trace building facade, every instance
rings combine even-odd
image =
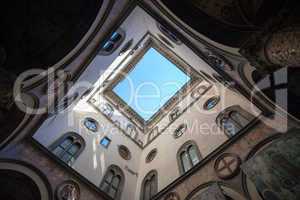
[[[3,69],[0,121],[3,127],[0,139],[0,164],[1,182],[0,197],[4,199],[38,199],[43,200],[64,199],[169,200],[217,200],[221,199],[248,200],[300,199],[299,185],[300,148],[297,82],[299,42],[298,20],[297,9],[300,3],[283,1],[271,3],[266,1],[194,1],[178,2],[166,0],[152,1],[103,0],[84,3],[77,1],[73,11],[67,9],[68,1],[53,17],[63,24],[62,12],[67,22],[76,21],[76,16],[89,11],[90,15],[84,14],[79,25],[69,29],[55,39],[54,35],[64,31],[43,18],[34,25],[49,34],[38,43],[29,43],[30,48],[41,48],[41,54],[19,52],[19,56],[27,55],[27,62],[13,62],[11,51],[3,42],[0,64]],[[15,41],[15,35],[2,37]],[[29,30],[33,39],[38,31]],[[53,26],[53,34],[45,28]],[[18,29],[7,29],[14,34]],[[31,15],[42,16],[32,11]],[[82,7],[82,13],[76,8]],[[52,44],[47,46],[44,40]]]

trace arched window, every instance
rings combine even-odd
[[[100,187],[101,190],[106,193],[111,197],[116,200],[118,200],[120,199],[124,184],[124,178],[125,180],[124,174],[121,169],[118,166],[114,165],[110,165],[112,166],[108,167],[107,171],[101,182]]]
[[[218,96],[214,96],[210,98],[204,103],[203,108],[206,110],[210,110],[214,108],[219,102],[220,101],[220,97]]]
[[[70,132],[72,133],[67,133],[60,138],[51,145],[50,148],[53,153],[64,162],[70,165],[73,164],[77,157],[78,157],[85,147],[85,143],[83,138],[77,134]]]
[[[189,141],[182,145],[177,154],[177,158],[180,171],[181,174],[183,174],[188,171],[194,166],[200,162],[202,158],[196,143],[192,141]]]
[[[254,116],[249,113],[243,109],[239,106],[235,105],[237,106],[232,106],[227,108],[219,114],[216,120],[216,122],[218,125],[225,133],[228,137],[231,137],[235,135],[246,126],[254,119]]]
[[[149,200],[157,193],[158,187],[157,171],[156,170],[152,170],[146,175],[142,183],[141,194],[141,200]]]

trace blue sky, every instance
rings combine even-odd
[[[167,59],[158,52],[154,48],[150,48],[143,57],[132,70],[128,74],[125,79],[119,82],[113,89],[114,92],[134,110],[146,121],[153,115],[181,88],[190,80],[190,77],[188,76]]]

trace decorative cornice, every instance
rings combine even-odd
[[[196,86],[196,84],[202,81],[201,77],[196,70],[195,70],[184,61],[178,56],[169,48],[157,39],[155,36],[148,32],[144,37],[146,40],[136,45],[136,47],[143,47],[138,53],[130,62],[127,66],[123,68],[109,84],[103,92],[103,96],[111,103],[118,106],[120,112],[134,123],[140,130],[144,131],[148,131],[152,129],[170,110],[172,108],[178,103],[180,99],[187,95],[188,92]],[[113,92],[113,88],[123,79],[125,75],[131,71],[140,60],[142,57],[150,48],[154,48],[162,54],[169,59],[179,68],[185,73],[191,77],[191,80],[179,91],[163,106],[161,107],[159,111],[155,114],[147,121],[146,121],[141,117],[128,105],[116,94]]]

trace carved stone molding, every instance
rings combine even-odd
[[[240,170],[241,160],[241,159],[238,155],[230,153],[223,153],[225,154],[221,154],[215,161],[214,168],[215,172],[219,178],[224,180],[232,178],[238,174]]]

